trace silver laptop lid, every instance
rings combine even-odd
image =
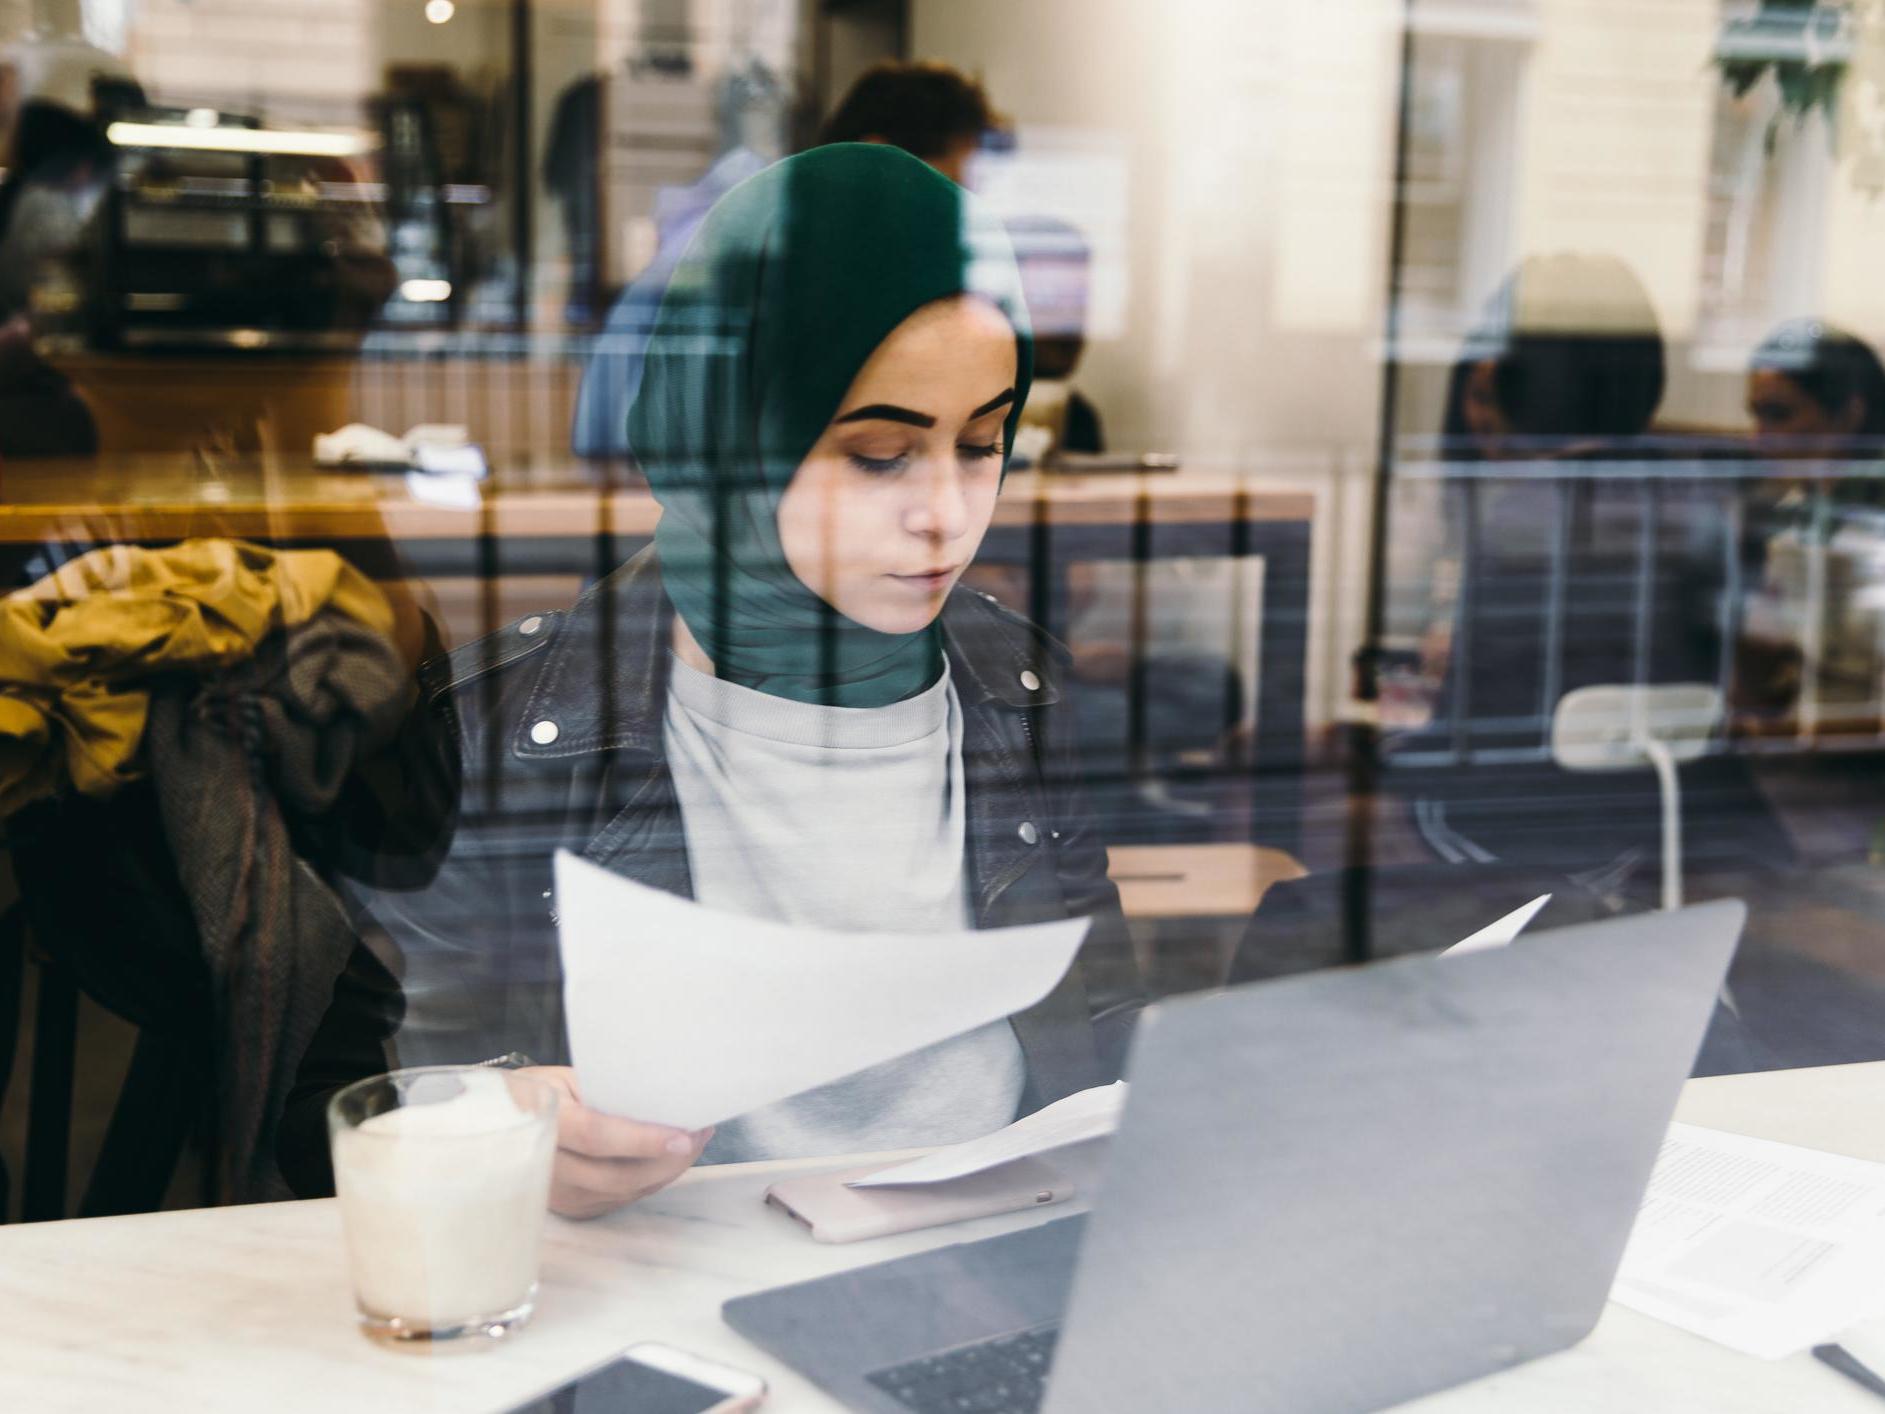
[[[1735,901],[1539,934],[1500,950],[1453,958],[1423,957],[1247,987],[1151,1007],[1141,1022],[1128,1072],[1133,1085],[1102,1194],[1090,1219],[1049,1389],[1047,1414],[1163,1408],[1316,1414],[1377,1409],[1565,1347],[1589,1332],[1603,1305],[1682,1082],[1687,1078],[1746,913]]]

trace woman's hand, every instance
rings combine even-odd
[[[713,1132],[710,1127],[697,1133],[609,1116],[583,1106],[572,1068],[540,1066],[522,1070],[553,1086],[561,1096],[557,1117],[557,1143],[549,1201],[550,1210],[562,1216],[580,1219],[596,1217],[654,1193],[675,1180],[697,1160]]]

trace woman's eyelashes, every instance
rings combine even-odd
[[[853,465],[863,472],[873,475],[886,475],[902,469],[910,461],[909,453],[905,452],[886,457],[873,457],[860,452],[852,452],[849,457]]]
[[[893,454],[874,456],[860,450],[848,452],[849,461],[859,470],[870,475],[889,475],[902,470],[912,461],[913,453],[907,450]],[[976,462],[999,458],[1003,448],[998,440],[984,443],[959,443],[956,454],[965,462]]]

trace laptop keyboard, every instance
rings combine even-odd
[[[1060,1328],[1055,1324],[940,1352],[868,1374],[869,1381],[917,1414],[1036,1414],[1044,1400],[1046,1380]]]

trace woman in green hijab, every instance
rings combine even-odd
[[[455,1039],[427,1020],[428,1054],[401,1059],[460,1060],[498,1051],[565,1054],[547,907],[554,847],[722,910],[851,931],[930,933],[1090,915],[1088,944],[1061,985],[1028,1011],[694,1135],[586,1109],[568,1068],[538,1068],[565,1092],[552,1206],[568,1216],[601,1213],[662,1186],[691,1164],[948,1143],[988,1132],[1071,1092],[1114,1079],[1140,984],[1116,898],[1074,777],[1058,646],[1019,617],[957,584],[989,526],[1030,376],[1031,349],[1017,268],[1004,236],[962,189],[893,147],[841,143],[785,160],[731,191],[708,216],[674,275],[653,332],[629,431],[663,512],[654,543],[561,615],[538,615],[455,655],[438,712],[458,741],[467,799],[502,801],[503,809],[462,819],[445,863],[428,889],[374,900],[373,912],[403,948],[411,1017],[455,1016]]]
[[[932,619],[949,585],[917,585],[839,603],[804,570],[819,550],[845,560],[853,547],[791,544],[781,536],[811,530],[798,505],[815,479],[830,534],[897,537],[897,525],[862,525],[864,505],[899,510],[905,497],[881,494],[890,482],[936,479],[922,468],[913,478],[896,461],[944,416],[958,415],[966,496],[991,503],[1029,384],[1032,351],[1014,258],[999,227],[980,217],[964,190],[922,162],[882,145],[838,144],[778,164],[730,192],[712,211],[676,271],[649,343],[642,388],[630,414],[630,436],[664,511],[656,540],[668,596],[723,678],[794,700],[852,707],[881,707],[930,686],[941,667],[941,639]],[[872,404],[845,395],[887,339],[921,310],[942,356],[911,380],[917,405],[861,416]],[[960,367],[978,354],[987,397],[965,409],[926,406],[919,378]],[[932,569],[931,533],[918,529],[905,544],[883,546],[886,564]],[[944,557],[966,563],[988,521],[984,515]],[[902,367],[908,355],[900,347],[885,351],[874,374]],[[851,457],[849,484],[823,466],[833,454]],[[928,614],[899,611],[904,601],[928,605]]]

